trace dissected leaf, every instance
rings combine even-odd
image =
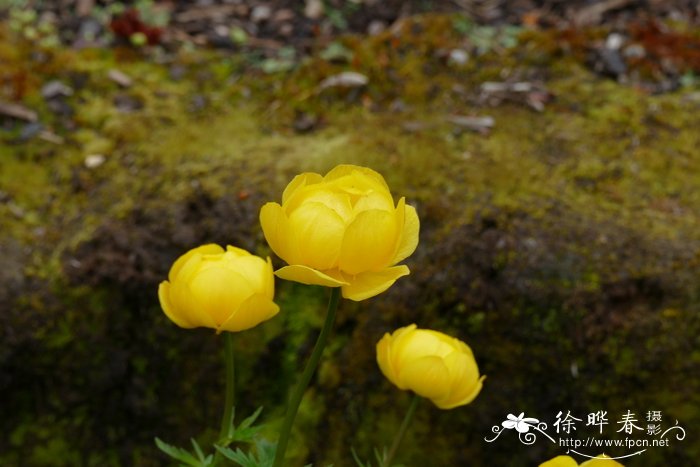
[[[371,467],[371,463],[369,461],[365,464],[359,457],[359,456],[353,447],[351,447],[351,453],[355,462],[356,463],[358,467]]]
[[[166,443],[156,437],[155,442],[158,448],[165,453],[171,457],[183,463],[188,466],[197,467],[201,467],[202,463],[190,453],[186,450]]]
[[[249,428],[257,419],[261,413],[263,409],[261,405],[253,414],[242,421],[238,428],[239,429]]]

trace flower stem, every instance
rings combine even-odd
[[[234,403],[235,381],[234,356],[233,336],[231,332],[224,331],[223,335],[225,347],[224,353],[226,377],[224,409],[218,443],[223,443],[231,436],[231,432],[233,425],[233,413]],[[215,458],[214,465],[218,465],[222,459],[221,453],[217,451]]]
[[[308,386],[322,355],[324,349],[331,329],[333,325],[341,294],[341,287],[331,288],[331,294],[324,324],[321,331],[318,336],[315,346],[300,379],[289,400],[287,409],[276,450],[273,467],[283,467],[285,453],[294,420],[305,391]]]
[[[408,427],[412,419],[420,398],[420,396],[414,394],[406,414],[392,445],[386,457],[385,457],[381,467],[390,467],[393,460],[404,437]]]

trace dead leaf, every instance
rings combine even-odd
[[[349,88],[366,86],[370,80],[365,75],[355,72],[349,71],[333,75],[325,79],[320,84],[318,89],[322,90],[333,87],[344,87]]]
[[[37,120],[38,116],[36,112],[20,104],[8,103],[4,102],[0,102],[0,115],[4,115],[10,117],[22,120],[33,122]]]
[[[495,119],[489,116],[478,117],[454,115],[446,117],[447,121],[459,127],[480,133],[486,133],[494,127]]]

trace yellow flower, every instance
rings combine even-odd
[[[207,327],[222,331],[242,331],[253,327],[277,314],[280,308],[273,302],[274,292],[274,277],[270,260],[266,261],[239,248],[227,246],[226,251],[217,244],[207,244],[191,250],[176,260],[169,272],[169,279],[160,284],[158,293],[161,305],[166,315],[177,325],[184,328]]]
[[[610,457],[604,454],[601,454],[595,458],[584,462],[579,466],[584,467],[624,467],[623,465],[610,458]]]
[[[417,329],[416,324],[397,329],[393,334],[387,334],[377,343],[377,360],[382,373],[395,385],[403,390],[410,390],[421,396],[432,400],[435,405],[442,409],[449,409],[470,403],[480,392],[484,376],[480,377],[478,367],[470,348],[462,341],[439,332],[431,330]]]
[[[604,454],[602,454],[581,464],[580,467],[624,467],[624,466]],[[539,465],[539,467],[577,467],[580,465],[570,456],[561,455]]]
[[[564,455],[560,455],[543,463],[538,466],[541,467],[578,467],[578,464],[572,457]]]
[[[402,197],[396,206],[388,187],[382,176],[371,169],[350,165],[339,165],[324,176],[314,173],[304,173],[295,177],[284,190],[281,204],[271,202],[264,205],[259,216],[264,234],[272,250],[289,265],[275,272],[278,277],[303,283],[342,288],[343,297],[357,301],[375,296],[389,288],[398,278],[410,274],[407,266],[397,264],[413,253],[418,243],[419,220],[414,208],[406,204]]]

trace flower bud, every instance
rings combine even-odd
[[[264,205],[259,216],[264,234],[272,250],[289,265],[275,272],[278,277],[303,283],[342,288],[343,297],[357,301],[372,297],[386,290],[400,277],[409,274],[408,266],[397,264],[413,253],[418,243],[419,220],[414,208],[405,204],[404,197],[395,205],[388,187],[382,176],[371,169],[350,165],[339,165],[324,176],[314,173],[304,173],[295,177],[284,190],[281,204],[271,202]]]
[[[480,377],[478,367],[471,350],[466,344],[457,339],[436,331],[418,328],[413,324],[396,330],[393,334],[387,334],[377,343],[377,360],[382,373],[399,389],[412,391],[420,396],[430,399],[440,409],[449,409],[470,403],[480,392],[484,376]]]
[[[274,294],[274,277],[270,260],[266,261],[239,248],[227,246],[226,251],[217,244],[207,244],[191,250],[176,260],[169,273],[168,279],[160,284],[158,293],[161,305],[166,315],[177,325],[184,328],[207,327],[217,330],[234,332],[249,329],[277,314],[280,308],[273,302]]]

